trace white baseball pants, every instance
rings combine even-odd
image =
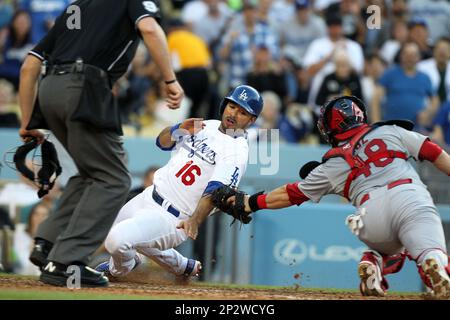
[[[188,259],[173,249],[188,239],[184,229],[176,229],[180,221],[190,217],[182,212],[178,218],[173,215],[164,209],[153,200],[151,196],[154,186],[150,186],[151,189],[138,195],[123,206],[118,215],[106,239],[105,244],[107,251],[111,254],[110,265],[110,271],[113,276],[123,276],[130,272],[135,265],[135,256],[137,252],[148,257],[169,271],[178,275],[183,274],[187,265]]]

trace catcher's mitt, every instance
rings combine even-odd
[[[234,187],[228,186],[222,186],[212,192],[212,200],[214,205],[220,210],[232,216],[236,220],[238,220],[244,224],[248,224],[252,219],[249,213],[245,211],[245,204],[244,199],[247,194],[245,192],[241,191]],[[233,196],[235,196],[235,201],[234,205],[228,204],[228,199]]]

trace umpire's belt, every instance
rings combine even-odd
[[[180,213],[180,211],[175,208],[166,200],[158,194],[155,187],[154,188],[152,194],[152,196],[153,200],[170,213],[176,217],[179,217]]]
[[[412,179],[408,179],[403,179],[397,180],[388,184],[387,187],[388,190],[400,185],[412,183]],[[361,205],[370,199],[369,193],[367,193],[361,198],[360,205]]]

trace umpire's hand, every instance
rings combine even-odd
[[[166,89],[167,99],[166,97],[167,106],[171,109],[177,109],[180,107],[182,100],[184,96],[184,92],[178,81],[168,84],[166,84]]]
[[[23,142],[28,142],[32,140],[33,138],[37,139],[38,143],[41,144],[45,139],[45,135],[39,130],[28,130],[24,128],[20,128],[19,130],[19,134]]]

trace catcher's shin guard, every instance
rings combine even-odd
[[[430,290],[431,295],[437,298],[450,298],[450,258],[446,254],[439,250],[434,250],[427,252],[422,261],[423,262],[417,264],[419,273],[423,282]]]
[[[368,250],[364,252],[358,267],[358,272],[360,279],[360,291],[363,296],[377,296],[384,297],[389,285],[383,276],[382,266],[383,262],[383,258],[377,251]]]

